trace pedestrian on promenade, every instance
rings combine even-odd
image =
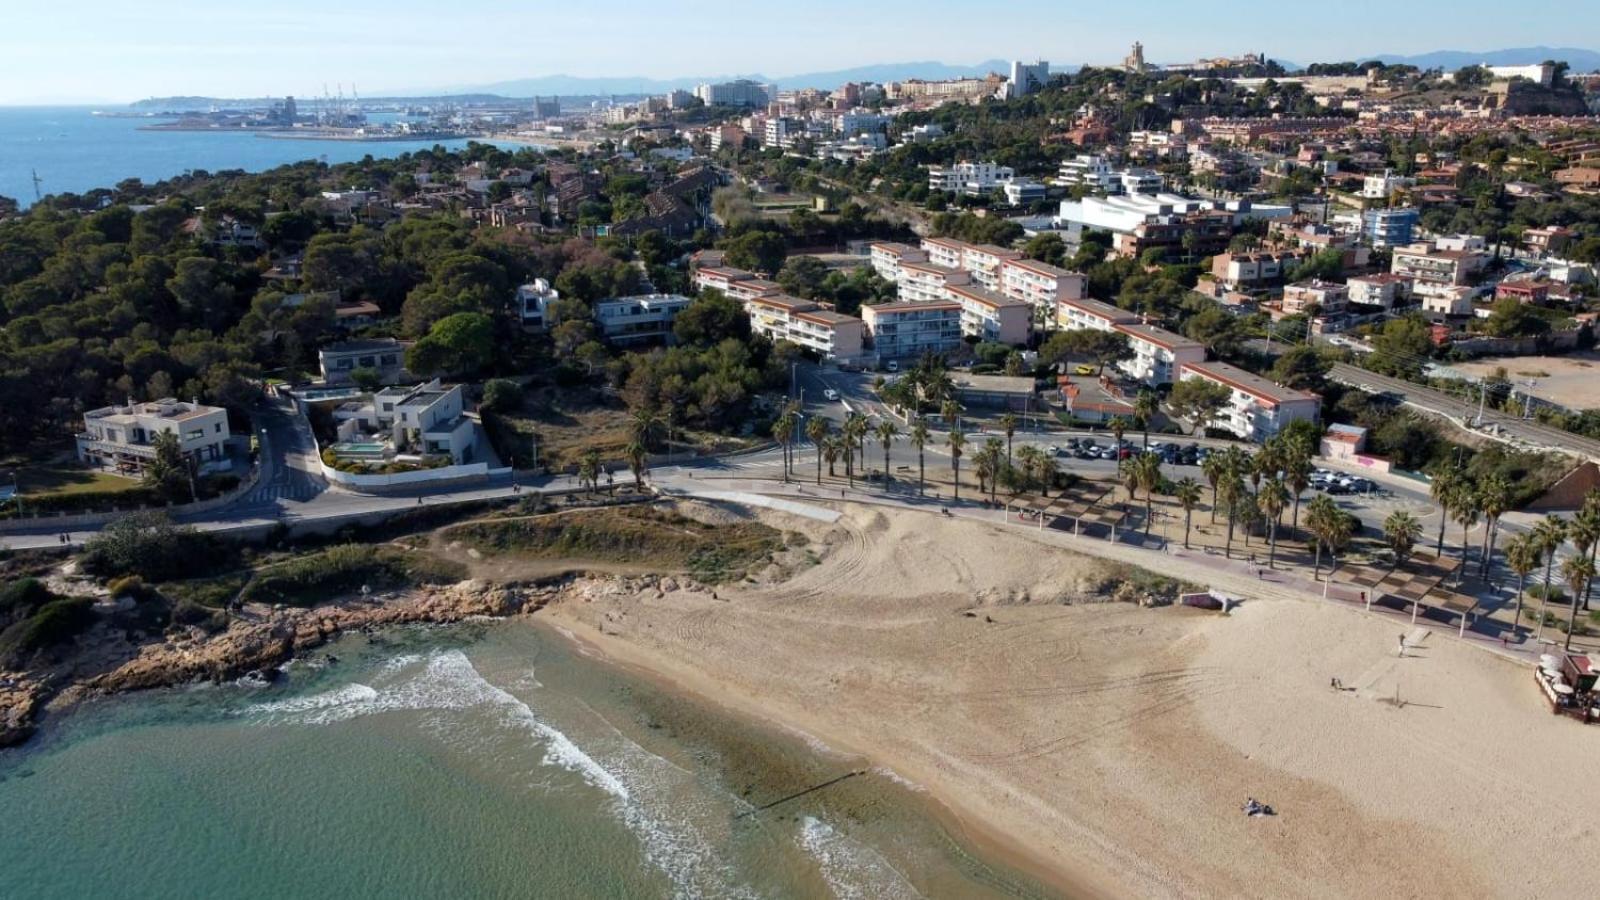
[[[1404,634],[1400,634],[1398,640],[1398,656],[1402,659],[1404,656],[1404,652],[1406,648],[1405,638]]]

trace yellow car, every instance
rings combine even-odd
[[[1095,370],[1094,367],[1087,365],[1079,365],[1075,367],[1075,373],[1080,376],[1087,376],[1095,374]]]

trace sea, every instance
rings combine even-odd
[[[139,178],[147,184],[193,171],[242,170],[256,172],[303,160],[321,160],[330,164],[360,160],[368,155],[381,159],[440,145],[453,150],[467,146],[468,140],[370,141],[319,140],[261,137],[251,133],[168,131],[143,131],[140,127],[171,120],[94,115],[94,107],[0,107],[0,195],[15,199],[25,207],[36,201],[34,174],[40,179],[39,189],[44,195],[112,187],[125,178]],[[373,122],[387,121],[395,116],[374,115]]]
[[[24,748],[0,753],[0,895],[21,898],[763,898],[1042,897],[1050,891],[970,844],[919,788],[804,734],[733,714],[611,665],[542,623],[485,621],[449,626],[411,626],[343,639],[292,663],[277,684],[208,684],[98,700],[47,720],[41,735]]]

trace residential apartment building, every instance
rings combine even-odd
[[[1119,185],[1114,168],[1106,158],[1098,155],[1079,154],[1062,162],[1059,167],[1056,183],[1060,186],[1069,188],[1080,187],[1095,191],[1113,192]]]
[[[728,106],[752,108],[763,108],[775,99],[776,93],[771,86],[745,79],[741,79],[731,82],[702,84],[697,87],[695,93],[706,106]]]
[[[1127,195],[1157,195],[1165,190],[1165,179],[1161,174],[1150,169],[1134,168],[1116,173],[1115,177],[1121,193]]]
[[[1360,196],[1365,199],[1388,200],[1401,190],[1411,187],[1416,183],[1415,179],[1399,175],[1390,170],[1386,170],[1380,174],[1367,175],[1363,179]]]
[[[1047,199],[1047,189],[1044,184],[1031,180],[1018,178],[1002,186],[1002,191],[1009,206],[1020,206],[1029,205]]]
[[[1417,296],[1423,314],[1432,317],[1466,317],[1474,314],[1474,289],[1464,286],[1419,284]]]
[[[381,338],[345,341],[331,344],[319,349],[318,356],[322,380],[326,385],[340,385],[351,383],[351,373],[357,369],[369,369],[377,372],[383,384],[405,379],[404,354],[408,345],[392,338]]]
[[[680,295],[653,294],[601,300],[594,304],[593,312],[600,331],[607,341],[620,347],[649,343],[671,343],[672,327],[676,316],[693,302],[691,298]]]
[[[1230,392],[1230,400],[1208,426],[1227,431],[1243,439],[1260,443],[1276,435],[1291,422],[1302,420],[1316,422],[1319,417],[1321,399],[1314,394],[1282,387],[1262,377],[1226,363],[1218,362],[1191,362],[1180,365],[1179,380],[1202,379],[1226,387]]]
[[[1222,253],[1212,258],[1212,278],[1229,291],[1260,291],[1281,283],[1289,271],[1308,256],[1306,251],[1294,250],[1290,251],[1266,251],[1247,253]]]
[[[873,270],[880,277],[892,283],[898,283],[900,276],[900,267],[904,263],[929,261],[927,255],[923,250],[902,243],[892,242],[876,242],[870,245],[870,259]]]
[[[692,281],[693,286],[698,290],[713,289],[728,294],[732,285],[736,282],[755,279],[757,277],[752,273],[730,267],[714,266],[705,266],[696,269]]]
[[[1015,173],[1011,167],[1002,166],[994,162],[963,162],[947,167],[939,166],[929,167],[929,190],[975,197],[986,196],[1014,179]]]
[[[224,459],[230,434],[226,409],[165,398],[156,401],[109,406],[84,413],[84,431],[76,436],[77,457],[87,465],[130,477],[142,477],[148,464],[155,458],[155,441],[158,434],[171,433],[176,437],[179,450],[195,471]]]
[[[1054,315],[1059,301],[1080,299],[1087,296],[1087,276],[1035,260],[1019,258],[1001,261],[999,292],[1009,298],[1027,303],[1035,309],[1035,317],[1044,322]]]
[[[1143,323],[1118,323],[1112,327],[1115,332],[1126,335],[1134,352],[1133,358],[1118,363],[1119,368],[1131,377],[1152,386],[1169,384],[1176,380],[1179,369],[1183,364],[1205,362],[1206,348],[1200,343],[1163,329]]]
[[[753,298],[781,293],[783,288],[776,283],[765,279],[757,278],[751,278],[740,280],[730,283],[725,293],[729,297],[742,303],[747,304]]]
[[[1010,76],[1007,87],[1007,96],[1013,100],[1036,93],[1050,81],[1050,66],[1048,61],[1040,60],[1031,64],[1012,60],[1010,68]]]
[[[849,361],[859,359],[863,354],[865,333],[862,319],[823,309],[815,303],[780,294],[755,297],[747,305],[753,332],[775,341],[785,340],[811,351],[826,360]]]
[[[970,272],[974,281],[990,291],[1002,291],[1002,271],[1005,264],[1023,260],[1023,252],[990,244],[979,245],[963,244],[961,267]]]
[[[951,285],[946,290],[950,299],[961,305],[961,327],[963,334],[987,341],[1013,345],[1027,344],[1033,319],[1033,308],[1028,304],[1005,297],[995,292],[975,285]]]
[[[925,353],[947,353],[962,347],[962,304],[950,301],[914,303],[907,302],[862,306],[862,316],[866,335],[870,338],[874,354],[881,360],[916,358]]]
[[[1283,312],[1290,315],[1306,313],[1310,306],[1315,305],[1320,309],[1320,315],[1327,315],[1341,312],[1347,307],[1349,298],[1347,285],[1314,279],[1293,284],[1285,288],[1282,304]]]
[[[1403,301],[1409,292],[1410,280],[1403,276],[1390,273],[1377,273],[1377,274],[1351,277],[1346,282],[1347,293],[1349,302],[1355,304],[1381,307],[1386,310],[1390,310]]]
[[[1405,245],[1411,243],[1420,220],[1420,212],[1414,208],[1399,208],[1373,209],[1364,211],[1362,219],[1362,234],[1366,241],[1376,248],[1385,248]]]
[[[963,268],[967,243],[952,238],[934,237],[922,238],[920,245],[928,263],[952,269]]]
[[[1439,244],[1417,243],[1394,249],[1392,256],[1391,272],[1410,279],[1421,288],[1425,285],[1444,285],[1455,286],[1466,285],[1487,264],[1487,255],[1478,249],[1439,249],[1446,242],[1442,238]]]
[[[1058,300],[1055,310],[1056,327],[1063,330],[1086,329],[1113,331],[1119,325],[1139,323],[1140,318],[1137,314],[1105,302],[1087,297],[1065,298]]]
[[[949,300],[948,289],[953,286],[971,284],[971,273],[959,268],[949,268],[929,262],[908,262],[901,265],[898,294],[900,299],[909,302],[924,302]]]

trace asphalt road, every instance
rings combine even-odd
[[[1540,450],[1558,450],[1582,460],[1600,461],[1600,441],[1573,434],[1535,421],[1487,408],[1482,413],[1482,428],[1471,428],[1480,413],[1476,403],[1400,379],[1373,373],[1341,362],[1333,366],[1329,376],[1342,383],[1374,392],[1386,392],[1400,397],[1405,404],[1422,412],[1444,419],[1484,437],[1523,447]]]

